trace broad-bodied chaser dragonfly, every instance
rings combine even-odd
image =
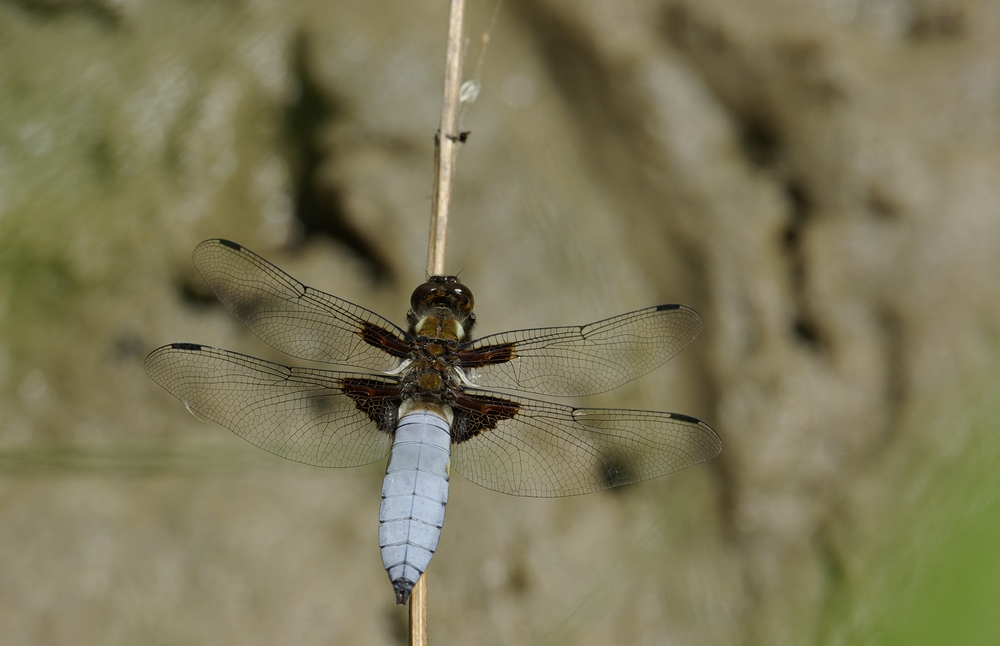
[[[473,293],[453,276],[433,276],[413,292],[406,331],[367,309],[303,285],[239,244],[224,240],[201,242],[193,254],[195,265],[226,308],[267,344],[297,358],[365,370],[350,372],[287,366],[200,344],[176,343],[153,350],[144,363],[149,376],[193,411],[225,426],[252,444],[284,458],[316,466],[347,467],[367,464],[390,455],[382,490],[379,536],[382,557],[399,604],[406,603],[413,586],[428,566],[439,540],[448,495],[450,467],[478,485],[510,495],[544,497],[582,494],[661,476],[706,461],[721,452],[721,439],[710,426],[688,415],[667,412],[575,407],[499,392],[505,390],[552,396],[582,396],[607,391],[647,373],[668,361],[699,334],[703,324],[697,312],[681,304],[658,305],[583,326],[528,329],[474,338]]]

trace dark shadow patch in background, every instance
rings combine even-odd
[[[375,244],[354,227],[346,216],[342,195],[339,189],[321,180],[320,171],[328,151],[322,145],[322,131],[338,114],[337,106],[318,84],[310,70],[307,38],[301,34],[296,41],[292,73],[298,88],[298,94],[285,113],[285,136],[288,148],[287,156],[293,179],[294,214],[300,224],[299,244],[315,236],[326,236],[346,246],[362,261],[376,282],[393,282],[392,266]]]
[[[889,221],[899,220],[903,212],[903,207],[895,200],[890,197],[877,186],[874,186],[869,189],[868,204],[869,211],[876,220]]]
[[[827,348],[827,343],[819,325],[808,313],[808,309],[805,305],[806,279],[806,261],[802,247],[802,231],[811,217],[814,207],[806,188],[800,181],[788,180],[785,186],[785,194],[789,204],[790,219],[782,235],[782,242],[791,263],[791,274],[792,288],[798,312],[792,323],[791,331],[796,340],[814,350],[824,352]]]
[[[936,3],[932,5],[924,5],[918,6],[910,24],[908,35],[912,41],[923,42],[946,39],[960,39],[967,34],[965,8],[945,5],[940,6]]]
[[[903,318],[888,304],[882,304],[876,311],[878,316],[877,320],[881,329],[887,370],[885,377],[883,394],[888,414],[881,443],[884,448],[893,440],[909,398],[907,375],[912,374],[906,350],[908,340]]]
[[[52,20],[75,14],[89,17],[97,23],[108,28],[117,28],[122,20],[118,13],[104,3],[92,0],[10,0],[10,4],[22,10],[26,15],[39,20]]]
[[[606,173],[608,168],[619,172],[623,168],[640,168],[647,164],[657,164],[657,158],[643,125],[647,119],[646,108],[641,96],[632,96],[628,81],[621,80],[621,71],[603,59],[589,35],[563,19],[557,12],[527,0],[513,0],[509,5],[514,16],[520,20],[539,48],[550,79],[559,92],[582,132],[587,132],[590,149],[602,151],[594,160],[595,167]],[[634,173],[620,173],[620,179],[635,184],[635,190],[649,190]]]
[[[693,19],[690,8],[683,2],[674,2],[664,8],[661,19],[661,27],[669,42],[675,47],[681,50],[686,50],[696,46],[715,53],[721,53],[729,47],[726,38],[721,29],[716,25]]]
[[[783,145],[780,134],[765,119],[753,116],[745,116],[739,120],[740,132],[740,141],[745,157],[755,166],[762,168],[774,167],[782,156],[783,152]]]
[[[221,305],[213,291],[203,279],[200,274],[190,273],[181,277],[176,281],[177,289],[182,301],[185,305],[198,310],[208,309],[215,306]]]
[[[631,489],[630,485],[640,479],[630,459],[624,455],[612,452],[604,456],[604,460],[597,466],[602,480],[607,488],[604,491],[620,496],[626,490]]]
[[[791,180],[785,184],[785,194],[790,207],[790,220],[782,235],[782,242],[787,251],[792,252],[801,244],[801,231],[809,217],[813,207],[805,187],[797,181]]]

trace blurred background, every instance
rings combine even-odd
[[[442,540],[429,573],[431,643],[522,644],[995,644],[1000,636],[1000,505],[1000,279],[1000,3],[983,0],[468,0],[466,72],[482,91],[465,109],[447,267],[475,292],[480,334],[517,328],[584,323],[663,301],[687,303],[703,314],[706,332],[666,368],[587,403],[686,412],[716,427],[726,446],[717,460],[669,477],[590,496],[550,500],[507,498],[455,477]],[[403,322],[409,294],[424,278],[434,130],[439,125],[447,1],[288,0],[11,0],[0,2],[0,642],[7,644],[403,644],[407,611],[397,607],[377,549],[377,512],[384,463],[346,471],[296,465],[257,450],[218,425],[198,420],[143,374],[143,357],[164,342],[200,342],[286,362],[222,310],[191,264],[190,252],[205,237],[226,237],[247,246],[304,282]]]

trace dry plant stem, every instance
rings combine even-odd
[[[409,646],[427,646],[427,573],[424,572],[411,591],[409,606],[409,623],[410,631]]]
[[[461,75],[462,77],[464,0],[451,0],[441,124],[435,142],[435,180],[433,196],[427,271],[429,275],[444,275],[447,228],[457,148],[460,137],[459,127]]]
[[[460,142],[459,124],[461,76],[462,77],[464,0],[451,0],[441,124],[435,140],[434,183],[427,269],[428,274],[434,276],[444,275],[447,229],[457,147]],[[409,609],[409,646],[427,646],[427,573],[424,572],[411,591]]]

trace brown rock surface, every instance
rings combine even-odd
[[[654,303],[686,302],[705,317],[706,333],[668,367],[594,401],[602,405],[672,410],[702,417],[720,432],[726,449],[714,463],[600,496],[550,500],[506,498],[456,478],[440,548],[431,568],[430,637],[435,643],[734,644],[974,643],[951,631],[983,625],[976,600],[997,598],[1000,563],[992,554],[1000,532],[996,385],[1000,362],[1000,6],[991,2],[916,0],[508,0],[499,11],[480,67],[480,35],[492,25],[494,3],[469,2],[467,75],[482,86],[462,119],[471,136],[460,155],[448,265],[475,291],[481,332],[586,322]],[[217,306],[189,261],[194,244],[207,237],[234,238],[303,281],[402,321],[409,293],[424,275],[434,130],[439,118],[447,2],[180,2],[20,0],[0,5],[0,640],[34,644],[404,644],[405,618],[381,569],[375,532],[382,466],[325,471],[283,462],[194,417],[143,375],[141,360],[151,348],[172,341],[201,342],[283,361]]]

